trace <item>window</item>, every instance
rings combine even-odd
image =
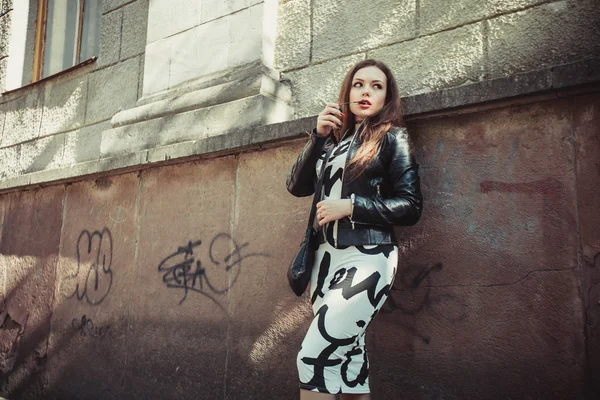
[[[37,22],[33,82],[62,71],[80,63],[99,54],[101,7],[101,0],[39,0],[38,17]]]

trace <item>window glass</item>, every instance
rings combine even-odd
[[[82,34],[81,45],[81,51],[79,63],[99,54],[100,21],[101,17],[101,0],[85,0],[84,5],[84,10]]]
[[[79,30],[80,0],[48,0],[46,35],[44,53],[44,61],[42,75],[44,77],[54,74],[75,65],[77,52],[77,43]]]

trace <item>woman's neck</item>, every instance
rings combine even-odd
[[[363,122],[365,123],[367,122],[363,119],[361,120],[355,120],[355,124],[354,129],[356,132],[359,128],[363,123]]]

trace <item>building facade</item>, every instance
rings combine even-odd
[[[309,298],[295,298],[284,276],[304,231],[310,199],[293,197],[285,190],[285,178],[325,102],[335,101],[343,75],[352,64],[366,58],[381,59],[393,69],[403,96],[407,125],[417,152],[425,200],[423,219],[414,227],[397,228],[401,257],[391,296],[368,333],[373,394],[376,399],[594,399],[600,392],[600,20],[597,0],[462,0],[457,2],[424,0],[329,1],[319,0],[1,0],[0,19],[0,239],[0,395],[10,399],[286,399],[299,397],[294,358],[311,317]]]

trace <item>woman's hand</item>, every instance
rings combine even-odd
[[[320,136],[326,137],[330,134],[332,129],[339,129],[342,125],[341,119],[344,115],[339,108],[338,103],[328,103],[324,110],[318,115],[317,122],[316,133]]]
[[[317,219],[320,226],[322,226],[328,222],[335,221],[347,216],[350,216],[352,211],[352,205],[350,199],[343,199],[339,200],[324,200],[316,204],[317,210]]]

